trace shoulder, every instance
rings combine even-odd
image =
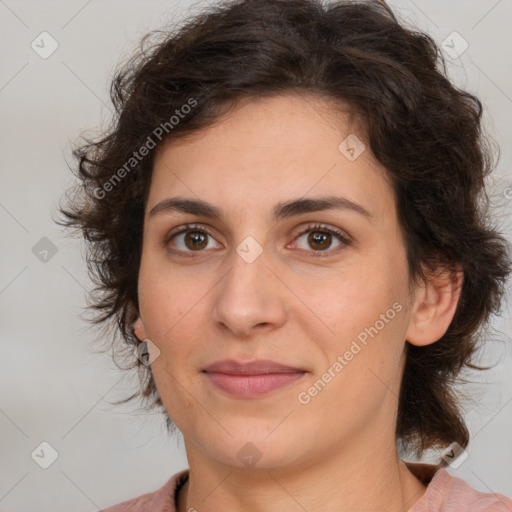
[[[428,484],[425,492],[422,496],[414,505],[409,512],[512,512],[512,499],[502,494],[482,492],[475,489],[463,480],[450,474],[445,468],[439,468],[435,472],[431,480]]]
[[[144,494],[137,497],[117,504],[101,510],[101,512],[175,512],[175,500],[176,492],[180,485],[184,483],[188,477],[189,470],[187,469],[179,472],[172,476],[161,488],[156,491]]]

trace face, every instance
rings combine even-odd
[[[405,249],[397,218],[394,196],[382,167],[359,145],[353,137],[364,138],[353,123],[319,99],[291,95],[247,101],[215,125],[186,140],[170,141],[157,155],[145,214],[143,248],[138,285],[141,322],[135,332],[140,339],[149,338],[161,352],[151,365],[155,381],[167,411],[184,436],[188,452],[229,466],[244,467],[244,454],[259,456],[258,467],[273,468],[307,464],[338,451],[394,443],[393,419],[396,413],[411,299]],[[203,371],[212,363],[227,360],[239,361],[270,360],[297,370],[272,376],[232,377]],[[329,197],[338,199],[335,206],[315,201]],[[169,199],[189,200],[181,205],[161,203]]]

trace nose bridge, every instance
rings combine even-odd
[[[229,274],[229,284],[231,288],[238,293],[244,290],[258,292],[258,280],[262,286],[266,275],[270,272],[266,266],[270,264],[268,250],[264,250],[262,246],[252,237],[247,237],[238,245],[233,253],[231,260],[231,270]]]
[[[252,237],[247,237],[236,248],[233,252],[230,259],[230,268],[217,289],[213,311],[214,320],[223,324],[230,330],[238,335],[248,335],[253,327],[262,324],[270,324],[277,325],[284,321],[284,306],[278,281],[270,269],[272,265],[270,251],[265,249]]]

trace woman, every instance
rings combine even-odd
[[[129,61],[113,80],[112,96],[117,112],[115,127],[101,140],[76,149],[80,186],[64,211],[66,225],[81,229],[90,246],[89,263],[100,293],[95,297],[96,323],[114,321],[141,375],[141,395],[163,411],[170,431],[182,431],[190,468],[173,476],[160,490],[108,508],[107,512],[136,511],[394,511],[512,511],[512,499],[500,494],[479,492],[446,471],[445,466],[464,456],[470,438],[452,387],[461,369],[472,364],[479,329],[499,307],[510,264],[504,239],[488,225],[482,202],[485,177],[491,170],[491,155],[480,130],[481,104],[477,98],[453,86],[442,73],[440,52],[429,36],[402,27],[385,3],[336,3],[326,6],[314,0],[238,0],[209,8]],[[403,461],[400,454],[420,456],[428,449],[446,449],[437,466]]]

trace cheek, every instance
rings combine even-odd
[[[331,285],[327,294],[322,297],[319,293],[313,298],[316,302],[316,307],[325,314],[323,319],[333,332],[327,336],[317,335],[313,338],[323,354],[322,359],[316,367],[316,373],[309,383],[309,387],[304,387],[302,399],[312,401],[302,410],[312,418],[319,416],[335,431],[339,428],[340,418],[353,418],[346,423],[356,429],[380,410],[384,403],[395,405],[399,390],[407,315],[402,286],[388,278],[383,279],[381,272],[373,273],[368,270],[360,279],[354,276],[335,286]]]
[[[303,291],[310,309],[317,317],[327,327],[332,339],[348,339],[378,321],[381,315],[391,308],[394,302],[399,301],[402,295],[400,288],[393,283],[380,270],[377,274],[367,269],[355,269],[327,278],[322,282],[317,282],[316,286]]]
[[[171,375],[185,385],[189,382],[200,369],[200,364],[209,358],[205,355],[210,345],[208,338],[211,334],[211,327],[208,322],[212,305],[209,300],[212,289],[217,281],[214,276],[205,272],[201,274],[190,270],[171,269],[167,262],[162,259],[148,257],[141,266],[139,277],[139,305],[147,336],[160,350],[159,361]],[[157,366],[154,372],[156,381],[160,376],[163,380],[167,378]]]
[[[194,376],[189,365],[198,350],[198,314],[201,308],[196,289],[175,276],[171,280],[164,277],[163,273],[158,271],[157,267],[141,266],[139,277],[139,303],[141,315],[143,319],[147,337],[158,346],[160,353],[150,367],[160,396],[171,418],[178,428],[182,428],[181,420],[201,411],[196,411],[197,403],[185,389],[190,389]]]
[[[166,343],[166,340],[173,336],[174,332],[187,326],[193,318],[194,305],[199,301],[200,283],[195,282],[193,287],[189,280],[175,271],[169,272],[170,266],[165,264],[164,258],[159,258],[143,255],[139,274],[138,289],[140,310],[146,330],[147,336],[156,343]]]
[[[322,281],[317,288],[310,287],[308,302],[311,310],[318,313],[321,324],[316,319],[316,325],[324,325],[329,327],[316,332],[312,327],[314,320],[307,320],[308,324],[303,323],[303,327],[316,342],[323,353],[323,363],[325,370],[336,361],[338,356],[345,356],[347,362],[342,373],[352,382],[370,379],[375,380],[375,374],[381,376],[382,380],[388,382],[393,379],[398,368],[404,347],[406,327],[408,323],[407,303],[408,297],[408,280],[405,256],[400,250],[394,251],[375,251],[376,258],[363,258],[356,264]],[[308,314],[308,319],[314,318]]]

